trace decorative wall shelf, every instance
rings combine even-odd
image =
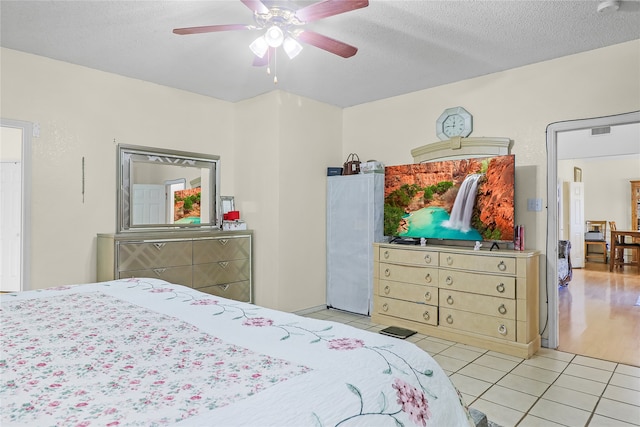
[[[467,138],[458,137],[447,140],[428,144],[414,149],[410,151],[415,163],[419,163],[440,160],[445,160],[488,156],[509,155],[513,144],[513,140],[506,138],[487,137],[473,138]]]

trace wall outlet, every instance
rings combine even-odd
[[[530,211],[542,211],[542,199],[540,198],[529,198],[528,201],[527,206],[527,210]]]

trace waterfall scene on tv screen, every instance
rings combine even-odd
[[[499,156],[402,165],[385,167],[385,179],[384,234],[388,236],[434,239],[488,241],[513,241],[514,225],[514,183],[515,159],[513,155]]]

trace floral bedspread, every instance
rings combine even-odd
[[[132,279],[0,295],[0,425],[5,426],[162,426],[166,425],[205,426],[473,426],[458,393],[435,361],[411,343],[331,322],[311,319],[209,295],[181,286],[154,279]]]

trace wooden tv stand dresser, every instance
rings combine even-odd
[[[540,349],[539,318],[539,251],[492,250],[484,249],[477,251],[465,248],[441,246],[420,246],[382,243],[374,243],[374,308],[371,320],[379,324],[398,326],[415,330],[422,334],[458,342],[528,359]]]

